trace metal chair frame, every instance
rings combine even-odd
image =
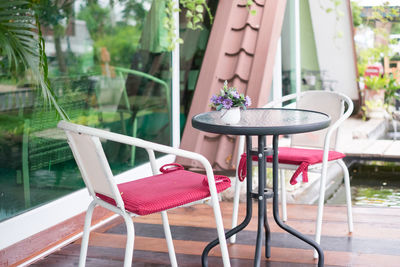
[[[131,266],[134,246],[134,226],[131,216],[139,216],[126,210],[119,190],[115,181],[102,147],[100,140],[108,140],[133,146],[144,148],[148,154],[152,171],[154,175],[159,174],[154,151],[188,158],[199,161],[204,167],[208,181],[211,198],[211,203],[214,213],[224,266],[230,266],[229,258],[222,220],[213,171],[211,166],[207,159],[200,154],[147,141],[140,139],[89,127],[62,121],[57,126],[66,132],[69,144],[76,160],[89,193],[94,198],[89,206],[86,214],[80,255],[79,266],[84,266],[86,260],[90,230],[91,220],[94,208],[98,205],[103,207],[116,213],[123,217],[127,228],[127,237],[124,263],[124,267]],[[164,230],[167,242],[170,260],[172,266],[177,266],[176,258],[166,210],[161,211]],[[104,194],[114,199],[116,204],[115,206],[108,203],[98,198],[95,193]]]
[[[337,92],[321,91],[306,91],[299,94],[293,94],[287,95],[277,100],[271,102],[265,105],[264,108],[282,107],[283,103],[290,101],[296,101],[283,107],[293,107],[293,105],[298,105],[301,101],[302,97],[323,94],[330,96],[333,102],[336,99],[340,101],[341,110],[340,111],[339,118],[335,121],[333,121],[323,137],[323,162],[319,164],[310,165],[309,171],[321,171],[318,207],[316,223],[315,241],[320,244],[322,224],[323,208],[325,199],[326,181],[328,165],[336,162],[341,168],[343,172],[346,196],[347,209],[348,229],[350,233],[353,232],[353,225],[349,173],[347,167],[342,159],[332,161],[328,161],[328,155],[330,148],[336,148],[336,137],[333,142],[331,138],[337,134],[337,130],[341,123],[347,119],[351,114],[353,110],[353,104],[350,98],[343,94]],[[297,169],[299,165],[283,164],[279,164],[280,172],[281,195],[282,217],[283,221],[287,221],[286,196],[284,169],[295,170]],[[235,191],[234,200],[232,220],[232,228],[236,227],[237,223],[240,192],[241,183],[238,177],[238,173],[236,173]],[[244,136],[240,136],[238,148],[238,159],[237,166],[239,166],[240,155],[244,152],[245,142]],[[236,243],[236,237],[235,235],[230,238],[231,243]],[[318,258],[318,254],[314,250],[314,258]],[[312,104],[307,109],[313,109]],[[267,163],[267,168],[272,165]],[[345,111],[345,105],[347,105],[347,109]],[[300,108],[305,108],[304,105]]]

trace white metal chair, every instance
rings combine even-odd
[[[353,110],[353,104],[350,98],[341,93],[324,91],[309,91],[298,94],[291,94],[269,103],[263,107],[268,108],[275,108],[280,107],[295,108],[313,110],[326,113],[331,116],[331,123],[329,128],[320,131],[300,134],[291,135],[291,143],[289,148],[279,148],[279,163],[281,187],[281,193],[282,215],[284,221],[287,221],[286,200],[286,191],[285,184],[284,169],[297,170],[297,175],[303,171],[300,162],[304,159],[304,155],[298,155],[298,151],[307,151],[307,154],[312,154],[318,163],[310,165],[306,164],[309,171],[317,171],[321,173],[318,207],[315,238],[317,243],[320,243],[323,211],[328,164],[335,162],[340,166],[343,172],[346,195],[347,206],[348,226],[349,232],[353,232],[353,226],[350,185],[348,169],[340,156],[341,153],[335,151],[337,143],[337,130],[340,124],[350,116]],[[240,171],[239,167],[236,176],[234,204],[232,219],[232,228],[236,227],[237,223],[239,198],[241,182],[239,180]],[[240,156],[244,150],[244,136],[241,136],[239,141],[238,158],[237,166],[239,166]],[[303,159],[294,160],[289,164],[285,157],[289,155],[291,157],[298,157]],[[237,237],[231,236],[231,242],[235,243]],[[340,157],[331,156],[334,153]],[[313,257],[317,257],[316,252]],[[267,167],[271,165],[267,163]]]
[[[169,225],[166,210],[191,203],[195,203],[211,198],[211,203],[213,207],[224,266],[230,266],[229,258],[217,193],[224,190],[230,186],[230,180],[223,176],[214,176],[211,166],[205,157],[199,154],[123,135],[89,127],[62,121],[57,126],[66,132],[68,141],[87,188],[93,200],[89,206],[86,215],[80,255],[79,266],[84,266],[86,260],[92,214],[95,206],[99,205],[121,215],[124,219],[127,229],[127,236],[124,266],[131,266],[134,246],[134,225],[130,216],[146,215],[157,212],[161,212],[171,265],[177,266],[176,258]],[[153,176],[139,179],[137,178],[125,183],[116,184],[101,143],[100,139],[112,141],[143,148],[147,151]],[[178,165],[167,169],[165,165],[160,170],[162,174],[158,171],[154,151],[188,158],[199,161],[204,167],[206,175],[183,170]]]

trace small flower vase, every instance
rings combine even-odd
[[[240,120],[240,108],[238,107],[232,107],[234,108],[226,109],[222,109],[221,111],[221,115],[220,117],[221,121],[228,125],[232,125],[237,124]]]

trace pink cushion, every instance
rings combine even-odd
[[[139,215],[145,215],[169,209],[209,197],[210,194],[206,176],[204,175],[180,169],[138,180],[117,185],[125,206],[125,209]],[[231,183],[229,177],[215,175],[217,191],[220,192],[230,187]],[[114,199],[98,193],[97,196],[110,204],[115,205]]]
[[[294,173],[290,181],[291,184],[297,184],[299,175],[302,174],[303,182],[308,182],[308,174],[307,176],[308,166],[310,165],[322,163],[323,159],[323,150],[319,149],[308,149],[285,147],[279,147],[278,158],[279,163],[297,165],[299,165],[298,169]],[[239,166],[239,179],[243,180],[245,178],[247,169],[246,166],[246,153],[242,154]],[[329,151],[328,157],[328,161],[340,159],[345,157],[345,154],[335,151]],[[267,156],[267,162],[272,162],[272,155]],[[252,158],[253,162],[258,160],[257,156],[253,156]]]

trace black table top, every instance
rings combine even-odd
[[[239,135],[270,135],[291,134],[307,132],[319,130],[329,126],[331,119],[327,114],[315,111],[296,109],[272,108],[254,108],[241,111],[241,118],[238,124],[232,125],[227,125],[220,120],[220,111],[214,111],[203,113],[196,115],[192,118],[192,126],[197,129],[204,131],[213,133]]]

